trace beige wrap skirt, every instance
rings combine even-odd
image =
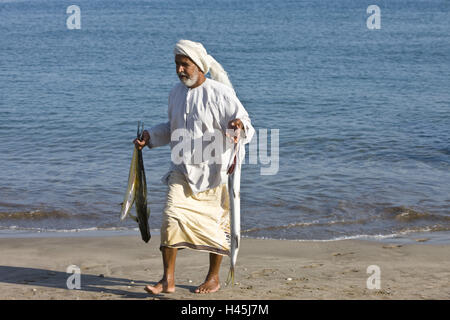
[[[161,247],[182,248],[187,248],[214,253],[221,255],[229,255],[230,249],[229,201],[228,194],[227,185],[223,184],[215,188],[211,189],[195,194],[193,194],[183,174],[177,171],[172,171],[168,177],[168,183],[169,189],[167,195],[166,204],[163,213],[161,231]]]

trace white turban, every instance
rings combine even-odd
[[[223,68],[212,56],[208,54],[206,50],[201,43],[188,40],[181,40],[177,42],[174,51],[174,55],[181,55],[188,56],[201,70],[205,75],[210,72],[212,79],[222,83],[232,88],[233,88],[227,74]]]

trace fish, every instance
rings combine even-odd
[[[241,167],[242,160],[241,157],[241,140],[239,140],[234,146],[234,151],[232,157],[232,162],[228,168],[228,187],[230,214],[230,268],[226,283],[228,286],[231,282],[234,286],[235,270],[240,244],[240,189]]]
[[[149,223],[150,209],[147,205],[147,186],[142,151],[135,146],[134,146],[128,179],[128,184],[122,205],[120,215],[120,220],[123,221],[126,217],[130,217],[138,223],[139,228],[142,240],[147,243],[151,238]],[[138,121],[137,138],[142,141],[143,127],[143,122],[141,128],[141,122]],[[131,208],[135,205],[136,216],[131,214]]]

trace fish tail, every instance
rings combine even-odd
[[[234,286],[234,280],[235,276],[234,275],[235,271],[233,266],[231,266],[227,277],[226,284],[228,287],[230,284]]]

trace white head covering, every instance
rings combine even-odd
[[[211,78],[228,86],[233,88],[231,83],[226,72],[223,68],[212,56],[208,54],[206,50],[201,43],[188,40],[181,40],[177,42],[174,51],[175,56],[179,54],[181,55],[188,56],[202,71],[206,75],[209,71],[211,74]]]

